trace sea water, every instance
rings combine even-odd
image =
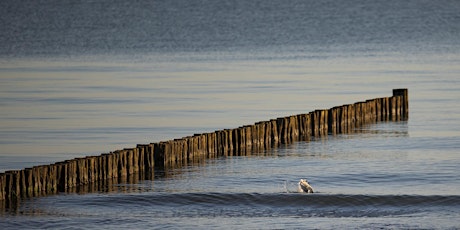
[[[30,2],[6,0],[0,4],[0,172],[91,155],[97,155],[119,149],[254,123],[260,121],[391,95],[392,88],[409,88],[409,120],[366,125],[351,133],[298,142],[246,156],[224,157],[182,167],[155,171],[154,179],[120,183],[88,192],[68,193],[23,200],[17,206],[0,212],[0,229],[37,228],[90,228],[105,229],[187,228],[260,229],[283,228],[460,228],[460,154],[460,106],[460,4],[456,1],[129,1],[100,1],[56,2],[47,0]],[[297,181],[307,178],[317,193],[311,194],[297,193]]]

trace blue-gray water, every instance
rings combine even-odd
[[[296,143],[246,157],[219,158],[164,172],[156,171],[154,179],[118,184],[98,192],[63,194],[26,200],[20,203],[18,209],[0,212],[0,229],[62,228],[133,229],[160,228],[228,228],[232,229],[297,228],[460,228],[460,154],[460,106],[460,2],[456,1],[197,1],[23,1],[3,0],[0,4],[0,170],[18,169],[89,155],[95,155],[123,148],[253,123],[259,121],[390,95],[393,88],[409,88],[410,117],[408,121],[379,123],[363,127],[355,133]],[[296,181],[306,177],[318,193],[302,194],[296,192]]]

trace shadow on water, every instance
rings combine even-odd
[[[69,188],[55,192],[54,194],[44,193],[32,198],[26,197],[21,197],[0,201],[0,214],[22,214],[21,206],[30,200],[52,195],[75,194],[80,195],[101,193],[106,194],[116,193],[117,194],[124,194],[150,192],[154,191],[154,180],[173,180],[182,174],[190,173],[190,169],[204,167],[210,163],[209,159],[204,157],[202,158],[196,158],[191,161],[176,162],[178,163],[164,167],[156,167],[152,169],[122,177],[109,179]],[[308,142],[326,142],[338,136],[345,139],[365,138],[371,135],[398,137],[405,137],[409,136],[407,121],[400,121],[398,122],[382,122],[374,124],[364,125],[345,134],[335,135],[328,135],[320,137],[311,137],[297,142],[297,144]],[[358,196],[334,195],[316,194],[314,203],[311,199],[305,200],[299,196],[300,200],[291,194],[283,197],[283,205],[299,205],[300,203],[311,206],[320,205],[358,205],[362,204],[371,205],[375,201],[380,205],[385,205],[393,202],[393,199],[405,198],[404,196],[386,197]],[[238,200],[244,203],[250,201],[249,204],[258,205],[268,205],[265,200],[271,199],[267,195],[247,193],[231,194],[224,193],[222,194],[214,194],[211,196],[218,196],[218,203],[233,202],[238,202]],[[278,150],[293,148],[295,143],[283,144],[275,148],[259,151],[246,151],[244,156],[221,156],[221,158],[248,157],[254,156],[261,157],[276,157],[284,153]],[[188,202],[195,201],[202,202],[210,197],[205,194],[193,193],[188,195],[183,195]],[[174,198],[168,196],[167,194],[163,194],[160,198],[168,201],[181,202],[181,195],[171,194]],[[413,198],[415,204],[425,198]],[[459,205],[458,198],[456,198],[454,203]],[[446,199],[441,197],[440,202]],[[379,199],[385,199],[381,203]],[[150,181],[150,183],[145,183],[145,181]],[[274,196],[279,196],[279,194],[274,194]],[[152,202],[156,199],[152,197]],[[231,201],[227,199],[231,196]]]

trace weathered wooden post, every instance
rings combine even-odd
[[[354,128],[358,127],[362,125],[362,102],[356,102],[358,103],[354,103],[354,112],[355,124],[353,128]]]
[[[288,116],[290,117],[286,117],[287,125],[288,139],[288,143],[289,143],[300,140],[299,139],[299,132],[298,128],[297,117],[295,116]]]
[[[389,98],[390,115],[390,117],[389,115],[391,121],[396,121],[397,119],[397,104],[396,97],[393,96]]]
[[[166,160],[165,164],[169,165],[167,166],[172,166],[176,165],[177,161],[176,155],[175,155],[173,147],[174,147],[174,141],[166,141],[165,144],[165,156]],[[195,144],[194,149],[194,153],[195,157],[197,155],[196,148],[196,143],[193,144]],[[194,139],[193,136],[192,139]]]
[[[252,147],[251,152],[258,152],[260,148],[259,149],[258,127],[255,125],[250,125],[251,135],[252,139],[251,137]]]
[[[223,129],[225,130],[220,130],[221,139],[221,143],[222,147],[221,146],[222,151],[221,156],[228,156],[229,152],[230,152],[229,147],[230,146],[229,141],[229,135],[228,130]]]
[[[98,162],[96,171],[98,172],[98,177],[100,181],[106,180],[106,179],[110,178],[108,174],[107,161],[107,157],[104,155],[99,155],[101,156],[96,156],[96,158]]]
[[[56,164],[50,164],[52,165],[48,165],[49,170],[48,171],[48,179],[47,194],[53,194],[57,192],[58,191],[57,188],[58,184],[57,179],[57,168]]]
[[[152,168],[155,166],[155,162],[153,154],[154,154],[153,148],[154,144],[151,143],[147,145],[137,145],[140,146],[144,149],[144,156],[145,168],[148,169]]]
[[[271,126],[271,122],[267,121],[265,121],[264,123],[263,121],[264,129],[264,149],[270,149],[271,147],[272,139],[271,141],[272,133],[271,135],[272,130]]]
[[[337,120],[338,109],[339,111],[338,107],[334,107],[328,110],[328,133],[333,135],[337,134]]]
[[[262,150],[263,149],[263,145],[261,141],[262,136],[260,122],[258,122],[253,125],[252,126],[252,134],[253,140],[252,138],[253,146],[253,151],[258,152]]]
[[[11,199],[15,199],[20,198],[20,187],[19,170],[10,170],[5,172],[6,176],[6,193],[8,198]]]
[[[404,120],[407,120],[409,116],[409,104],[408,89],[406,88],[403,88],[399,89],[393,89],[393,96],[401,96],[402,98],[401,106],[402,110],[402,116]]]
[[[245,142],[246,144],[245,155],[249,155],[251,150],[253,146],[252,139],[252,126],[248,125],[244,126],[243,127],[245,131],[245,136],[246,138]]]
[[[225,129],[226,134],[227,138],[227,155],[232,156],[234,151],[234,143],[233,138],[234,140],[233,131],[232,129]]]
[[[26,179],[27,179],[25,175],[25,169],[21,170],[19,170],[19,183],[20,197],[23,198],[27,197],[27,188]]]
[[[111,169],[112,167],[112,178],[118,178],[119,176],[119,168],[118,166],[119,156],[116,152],[112,152],[110,153],[112,165]]]
[[[277,122],[277,119],[272,119],[268,122],[270,122],[271,134],[271,138],[270,136],[271,141],[271,145],[272,147],[276,147],[279,146],[280,141],[279,138],[280,135],[279,134]]]
[[[311,111],[312,125],[312,132],[313,136],[320,136],[327,135],[328,129],[328,111],[326,110],[316,110],[312,112]]]
[[[25,196],[28,197],[33,197],[33,179],[32,168],[26,168],[22,171],[24,171],[25,191]]]
[[[85,184],[87,183],[91,183],[96,181],[100,179],[95,175],[97,175],[95,171],[96,165],[96,158],[91,156],[86,156],[86,157],[82,159],[85,161],[86,169],[85,169],[87,178],[86,176]]]
[[[2,201],[6,199],[6,174],[4,173],[0,173],[0,200],[2,200]]]
[[[154,146],[154,158],[155,166],[162,167],[166,166],[165,165],[165,160],[164,147],[164,143],[160,142],[161,143],[155,143]],[[190,151],[189,154],[191,154]],[[190,157],[189,159],[191,159]]]
[[[190,153],[192,157],[191,159],[194,161],[195,161],[199,158],[198,145],[199,145],[198,141],[200,141],[195,137],[197,136],[191,136],[189,137],[188,138],[189,142],[188,140],[189,145]],[[223,150],[223,145],[222,147],[222,152]]]
[[[139,153],[137,152],[137,148],[132,148],[131,147],[130,152],[132,155],[132,160],[130,173],[133,174],[137,174],[139,171]]]
[[[312,136],[316,137],[320,136],[320,117],[319,110],[317,110],[310,112],[311,122],[311,124]]]
[[[234,129],[231,129],[230,131],[232,134],[232,145],[233,147],[232,156],[236,156],[239,155],[240,149],[240,138],[238,128]]]
[[[214,133],[206,133],[207,142],[207,147],[208,157],[213,158],[217,157],[216,148],[216,134]]]
[[[280,144],[285,144],[287,141],[287,136],[285,120],[284,118],[277,118],[276,121],[277,123],[278,137]]]
[[[310,114],[300,114],[296,117],[298,117],[299,140],[309,140],[309,139],[311,135],[311,123]]]
[[[349,114],[348,115],[349,119],[349,123],[347,132],[352,132],[355,126],[356,127],[358,123],[358,122],[356,118],[356,113],[355,104],[349,104],[348,107]]]
[[[41,194],[42,186],[42,182],[41,175],[42,175],[41,171],[41,167],[39,166],[35,166],[32,168],[33,180],[33,188],[34,196],[40,196]]]
[[[375,100],[373,99],[369,100],[366,100],[367,109],[366,114],[366,123],[375,122],[376,115],[375,106]]]
[[[49,176],[49,169],[48,165],[43,165],[38,167],[41,167],[41,171],[42,175],[41,174],[42,183],[41,181],[42,186],[42,190],[41,191],[42,195],[45,195],[47,193],[48,189],[49,180],[48,174]]]
[[[117,177],[121,178],[126,179],[127,175],[127,166],[126,168],[127,162],[127,152],[123,150],[120,150],[115,153],[118,155],[118,168],[119,176]]]
[[[329,111],[327,110],[321,110],[321,136],[324,136],[328,134],[328,117]]]
[[[57,169],[57,178],[58,188],[57,186],[58,191],[63,192],[67,191],[66,190],[67,184],[67,170],[66,163],[64,162],[58,162],[56,163]],[[31,174],[33,177],[32,173],[33,173],[32,168],[31,170]],[[33,182],[33,178],[32,179],[32,184]],[[33,195],[33,191],[32,189],[32,193]]]

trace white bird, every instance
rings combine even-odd
[[[313,189],[310,185],[306,179],[301,179],[298,183],[299,187],[298,188],[299,192],[312,193],[313,193]]]

